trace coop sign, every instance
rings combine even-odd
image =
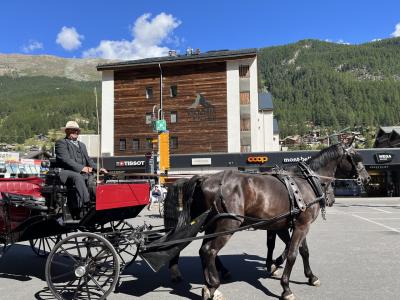
[[[116,167],[123,167],[140,166],[145,166],[145,161],[140,160],[132,161],[127,160],[123,161],[117,161],[116,163]]]
[[[247,162],[249,163],[256,164],[262,164],[268,161],[268,157],[266,156],[251,156],[247,158]]]
[[[393,155],[389,153],[378,153],[376,154],[375,155],[375,159],[376,163],[388,163],[392,161],[393,157]]]
[[[283,163],[293,163],[304,162],[311,158],[311,156],[305,156],[307,157],[299,156],[297,157],[283,158]]]

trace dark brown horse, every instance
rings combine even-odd
[[[235,230],[258,219],[269,220],[276,220],[276,222],[271,222],[259,229],[281,230],[290,228],[293,224],[293,219],[290,215],[291,207],[287,188],[277,177],[273,176],[242,174],[237,172],[229,171],[223,173],[221,181],[220,174],[212,175],[206,178],[193,177],[186,185],[185,195],[191,195],[192,201],[184,202],[184,206],[179,223],[183,225],[188,224],[193,217],[209,209],[216,215],[222,211],[238,217],[225,217],[217,218],[211,225],[206,227],[205,234],[224,232],[228,233],[203,240],[200,254],[206,283],[202,292],[203,299],[210,299],[220,297],[221,293],[217,290],[220,284],[216,261],[217,254],[227,242]],[[310,284],[315,285],[319,283],[319,279],[312,273],[309,263],[309,256],[307,244],[305,238],[313,221],[317,218],[319,211],[325,204],[324,200],[315,201],[315,193],[309,182],[299,170],[292,170],[291,176],[296,183],[307,206],[305,210],[296,215],[293,232],[287,256],[287,262],[280,282],[283,288],[282,298],[287,299],[295,299],[289,287],[289,277],[299,249],[303,260],[305,274]],[[364,183],[369,177],[362,163],[361,158],[354,150],[339,144],[323,150],[310,160],[309,164],[322,185],[329,185],[338,167],[350,175],[355,171]],[[325,203],[329,206],[334,203]]]

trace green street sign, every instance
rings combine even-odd
[[[166,122],[163,118],[162,120],[157,120],[156,123],[156,130],[159,131],[166,131]]]

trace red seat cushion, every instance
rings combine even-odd
[[[44,181],[43,179],[36,177],[31,177],[27,178],[6,178],[8,179],[2,178],[0,180],[0,192],[7,192],[12,193],[19,194],[30,195],[34,197],[41,197],[41,188]],[[0,199],[2,198],[1,193],[0,194]]]

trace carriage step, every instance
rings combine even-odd
[[[75,225],[80,223],[80,220],[74,220],[70,219],[72,220],[66,220],[62,223],[65,225]]]

